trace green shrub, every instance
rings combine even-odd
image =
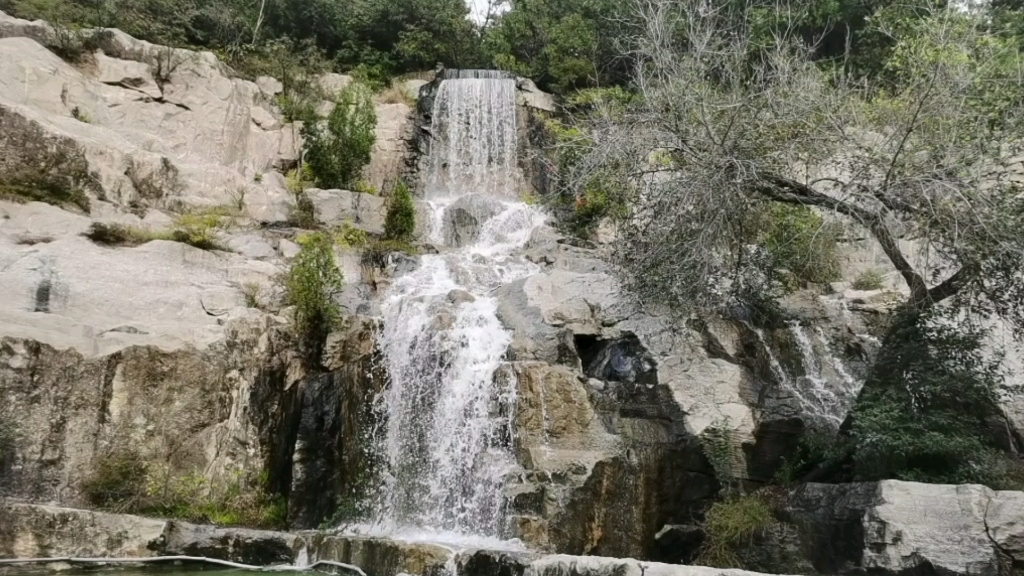
[[[81,489],[83,494],[90,503],[96,506],[121,512],[137,511],[146,504],[147,488],[150,478],[150,465],[136,449],[129,447],[121,449],[109,451],[98,456],[95,461],[92,473],[82,482]]]
[[[831,226],[826,225],[821,217],[810,208],[778,203],[766,203],[753,212],[750,224],[753,232],[750,241],[766,248],[772,257],[774,268],[791,272],[797,281],[816,283],[826,283],[838,279],[840,270],[837,255],[837,233]],[[799,287],[790,282],[787,287],[793,289]]]
[[[90,115],[86,112],[82,110],[76,105],[72,110],[72,117],[77,120],[84,123],[91,123],[92,119]]]
[[[361,84],[353,83],[341,92],[334,108],[325,122],[310,122],[303,125],[302,133],[305,144],[305,158],[318,185],[323,188],[347,188],[356,181],[362,169],[369,161],[375,138],[376,114],[371,92]]]
[[[415,230],[416,213],[411,194],[405,183],[400,181],[393,190],[386,216],[384,230],[384,239],[387,240],[407,243],[411,241]]]
[[[331,237],[319,231],[300,239],[301,250],[292,262],[286,285],[286,297],[289,304],[295,306],[294,326],[307,360],[312,366],[318,362],[327,336],[340,320],[340,309],[333,297],[341,290],[343,278],[334,261],[334,243]]]
[[[368,243],[362,250],[360,264],[366,268],[382,270],[387,266],[390,255],[396,253],[400,253],[410,255],[414,255],[418,253],[415,247],[406,242],[387,240],[376,240]]]
[[[721,568],[741,568],[742,563],[737,553],[738,549],[751,542],[754,538],[764,535],[778,524],[776,520],[771,506],[760,494],[742,496],[714,504],[707,512],[702,526],[705,534],[705,539],[700,549],[695,564]]]
[[[262,528],[284,528],[286,523],[286,500],[270,495],[266,487],[266,474],[260,474],[253,478],[238,473],[215,485],[198,473],[175,474],[167,467],[149,461],[135,448],[124,446],[99,455],[94,462],[92,472],[81,484],[82,493],[90,503],[100,508],[120,512],[174,518],[196,522],[223,525],[238,525]]]
[[[147,242],[152,239],[148,231],[118,224],[94,222],[89,229],[84,235],[95,243],[110,246],[138,245]]]
[[[246,305],[247,308],[260,308],[262,288],[257,282],[248,282],[242,285],[242,290]]]
[[[366,231],[353,227],[350,223],[346,222],[332,229],[331,234],[336,244],[341,247],[348,248],[358,248],[366,245],[369,241],[369,236]]]
[[[852,285],[855,290],[871,291],[872,290],[881,290],[884,286],[884,276],[880,271],[873,269],[865,271],[858,275]]]
[[[305,192],[296,193],[296,203],[290,212],[288,221],[290,225],[299,228],[310,230],[318,228],[318,223],[316,217],[315,205]]]
[[[224,225],[223,217],[215,213],[206,213],[189,213],[180,215],[175,221],[175,228],[171,233],[170,239],[205,250],[223,250],[216,238],[216,231]]]
[[[355,192],[373,195],[377,195],[378,193],[377,189],[372,186],[368,181],[364,180],[359,180],[354,183],[352,187],[352,191]]]
[[[886,337],[852,414],[852,425],[849,436],[855,480],[899,479],[924,482],[1006,484],[1015,467],[1006,465],[1009,456],[1000,450],[1000,440],[989,423],[1003,418],[999,405],[999,397],[1008,391],[999,356],[986,349],[987,330],[961,318],[944,317],[941,311],[906,311],[900,314]]]
[[[307,164],[302,166],[303,167],[290,170],[286,173],[285,177],[286,189],[294,194],[301,194],[305,189],[315,186],[315,181]]]

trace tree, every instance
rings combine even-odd
[[[1012,441],[999,406],[999,397],[1007,391],[999,355],[986,352],[987,330],[962,318],[951,317],[933,309],[924,312],[908,311],[898,316],[885,340],[853,413],[848,438],[855,479],[869,481],[889,478],[948,483],[979,482],[1003,488],[1014,465],[999,452],[1011,448]],[[1022,480],[1018,469],[1016,481]]]
[[[305,148],[305,159],[318,185],[324,188],[345,188],[353,184],[358,178],[363,167],[369,162],[375,138],[376,115],[372,95],[366,87],[355,83],[341,91],[333,110],[324,123],[316,121],[306,123],[302,130]]]
[[[533,79],[543,88],[562,92],[592,86],[602,86],[627,80],[628,58],[617,46],[617,39],[623,35],[630,24],[625,3],[612,0],[520,0],[513,2],[510,10],[496,18],[494,24],[485,31],[485,46],[495,66]]]
[[[294,326],[309,365],[316,365],[320,358],[326,338],[340,320],[340,309],[333,297],[341,290],[343,278],[334,260],[334,243],[329,235],[319,232],[303,238],[300,243],[301,249],[291,264],[286,285],[286,298],[289,304],[295,306]]]
[[[411,242],[415,229],[415,209],[409,189],[401,180],[395,187],[386,215],[384,236],[385,240],[401,242]]]
[[[618,176],[629,183],[618,255],[628,278],[643,297],[666,301],[682,309],[727,303],[743,267],[748,225],[765,204],[803,206],[868,232],[910,288],[910,307],[923,308],[951,299],[971,311],[1002,314],[1024,327],[1024,204],[1010,168],[1021,149],[1022,93],[1021,58],[1014,41],[986,31],[983,21],[953,10],[935,10],[921,18],[876,23],[895,38],[885,69],[891,81],[883,85],[851,77],[835,67],[818,67],[811,52],[785,30],[775,30],[768,42],[753,36],[756,12],[749,6],[740,17],[704,0],[644,0],[640,14],[645,33],[634,40],[640,64],[634,80],[643,100],[626,114],[593,113],[589,118],[591,146],[568,180],[583,188],[592,175],[618,165]],[[918,258],[908,256],[905,240],[913,239],[922,251]],[[651,162],[656,152],[669,160]]]

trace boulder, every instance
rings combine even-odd
[[[327,73],[320,76],[317,80],[319,86],[324,92],[329,100],[333,101],[337,97],[339,93],[351,84],[353,80],[351,76],[334,73]]]
[[[247,258],[254,259],[264,259],[276,257],[276,252],[269,242],[259,235],[253,234],[246,234],[239,236],[232,236],[228,241],[227,246],[232,250]]]
[[[384,219],[386,214],[386,208],[384,200],[379,196],[342,190],[323,190],[314,188],[306,190],[306,195],[314,204],[317,221],[326,226],[335,226],[347,223],[357,228],[373,234],[383,234]]]
[[[111,58],[106,55],[99,49],[94,56],[96,64],[96,79],[100,82],[135,90],[151,98],[161,98],[163,94],[156,82],[151,72],[148,64],[141,62]]]
[[[289,128],[278,128],[259,103],[263,97],[255,84],[227,76],[229,72],[212,54],[177,50],[168,51],[111,29],[104,34],[103,52],[97,56],[97,78],[86,76],[28,37],[0,38],[0,126],[0,148],[7,173],[30,172],[32,166],[74,159],[75,165],[53,166],[53,171],[73,179],[87,197],[124,206],[209,206],[234,202],[252,186],[254,173],[264,172],[294,156],[297,142]],[[56,144],[66,151],[59,157],[49,154]]]
[[[0,10],[0,38],[21,37],[25,37],[30,38],[42,44],[50,43],[54,36],[54,32],[52,27],[47,23],[41,20],[32,21],[16,18]]]
[[[477,239],[485,223],[505,209],[504,205],[500,201],[484,195],[473,194],[461,197],[445,209],[443,217],[443,230],[445,245],[455,247],[467,246],[473,244]]]
[[[977,485],[937,485],[895,481],[884,482],[835,485],[809,484],[798,488],[790,497],[785,509],[787,519],[796,524],[808,540],[804,547],[817,571],[827,573],[864,571],[885,574],[903,574],[920,571],[954,575],[995,575],[1004,573],[1001,567],[1024,554],[1024,492],[996,491]]]

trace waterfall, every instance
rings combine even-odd
[[[516,198],[521,178],[518,168],[516,106],[516,85],[514,80],[497,77],[489,78],[481,71],[461,71],[467,75],[443,81],[439,87],[431,117],[433,140],[430,147],[425,194],[428,200],[456,197],[468,193],[485,193],[495,197]]]
[[[854,403],[863,383],[853,378],[842,361],[832,349],[831,345],[819,327],[811,337],[798,321],[789,322],[789,331],[800,353],[804,374],[797,378],[786,377],[782,383],[799,402],[803,411],[807,414],[830,427],[839,428]]]
[[[433,139],[424,176],[424,195],[432,207],[430,238],[438,243],[453,235],[451,227],[470,226],[472,230],[460,230],[458,245],[440,246],[439,254],[421,256],[418,268],[396,279],[382,301],[383,329],[378,341],[389,375],[389,384],[377,402],[383,424],[375,440],[379,459],[385,469],[379,492],[372,501],[372,530],[402,537],[464,542],[468,538],[499,539],[505,531],[504,478],[517,469],[510,447],[516,386],[494,376],[513,337],[498,321],[496,300],[489,295],[496,287],[536,272],[538,268],[518,255],[533,229],[544,221],[543,214],[515,199],[516,186],[522,181],[517,159],[515,80],[480,73],[452,76],[440,84],[433,111]]]

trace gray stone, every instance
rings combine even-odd
[[[997,492],[978,485],[936,485],[894,481],[883,482],[836,485],[809,484],[795,490],[786,507],[786,513],[810,540],[804,544],[815,565],[839,571],[868,571],[889,574],[901,574],[925,569],[953,575],[1000,575],[1001,552],[1017,558],[1024,548],[1024,492]]]
[[[421,88],[429,83],[425,80],[415,79],[404,81],[400,87],[404,96],[413,100],[418,100]]]
[[[283,91],[283,86],[282,82],[272,77],[266,76],[261,76],[256,79],[255,83],[266,99],[270,99]]]
[[[331,190],[309,189],[305,192],[315,207],[317,221],[326,226],[334,226],[347,223],[359,229],[375,234],[383,234],[384,219],[386,212],[386,208],[384,200],[378,196],[342,190]]]
[[[339,93],[351,84],[353,80],[351,76],[334,73],[327,73],[319,77],[317,81],[320,88],[325,92],[329,99],[333,101]]]
[[[364,179],[375,189],[381,193],[390,192],[389,188],[396,180],[404,175],[411,151],[410,146],[414,124],[414,110],[404,103],[376,105],[377,124],[375,128],[375,139],[370,161],[363,171]]]
[[[265,239],[258,235],[252,234],[237,236],[231,236],[227,243],[229,248],[247,258],[258,259],[264,259],[276,256],[276,252],[272,246]]]
[[[102,51],[98,51],[94,54],[97,70],[97,80],[105,84],[115,85],[134,90],[153,98],[162,98],[162,92],[152,75],[150,68],[146,63],[112,58],[108,57]]]
[[[458,247],[470,245],[478,238],[481,229],[485,222],[504,210],[504,206],[500,201],[488,196],[477,194],[472,194],[461,197],[445,209],[443,220],[445,244],[449,246]]]
[[[518,80],[518,97],[520,105],[522,105],[547,112],[553,112],[557,111],[557,106],[553,96],[538,89],[534,82],[529,79],[522,78]]]
[[[54,36],[53,28],[47,23],[41,20],[32,21],[16,18],[0,11],[0,38],[19,37],[27,37],[44,44],[50,42]]]
[[[301,251],[301,247],[296,243],[286,239],[279,240],[278,248],[282,256],[288,259],[294,258]]]

